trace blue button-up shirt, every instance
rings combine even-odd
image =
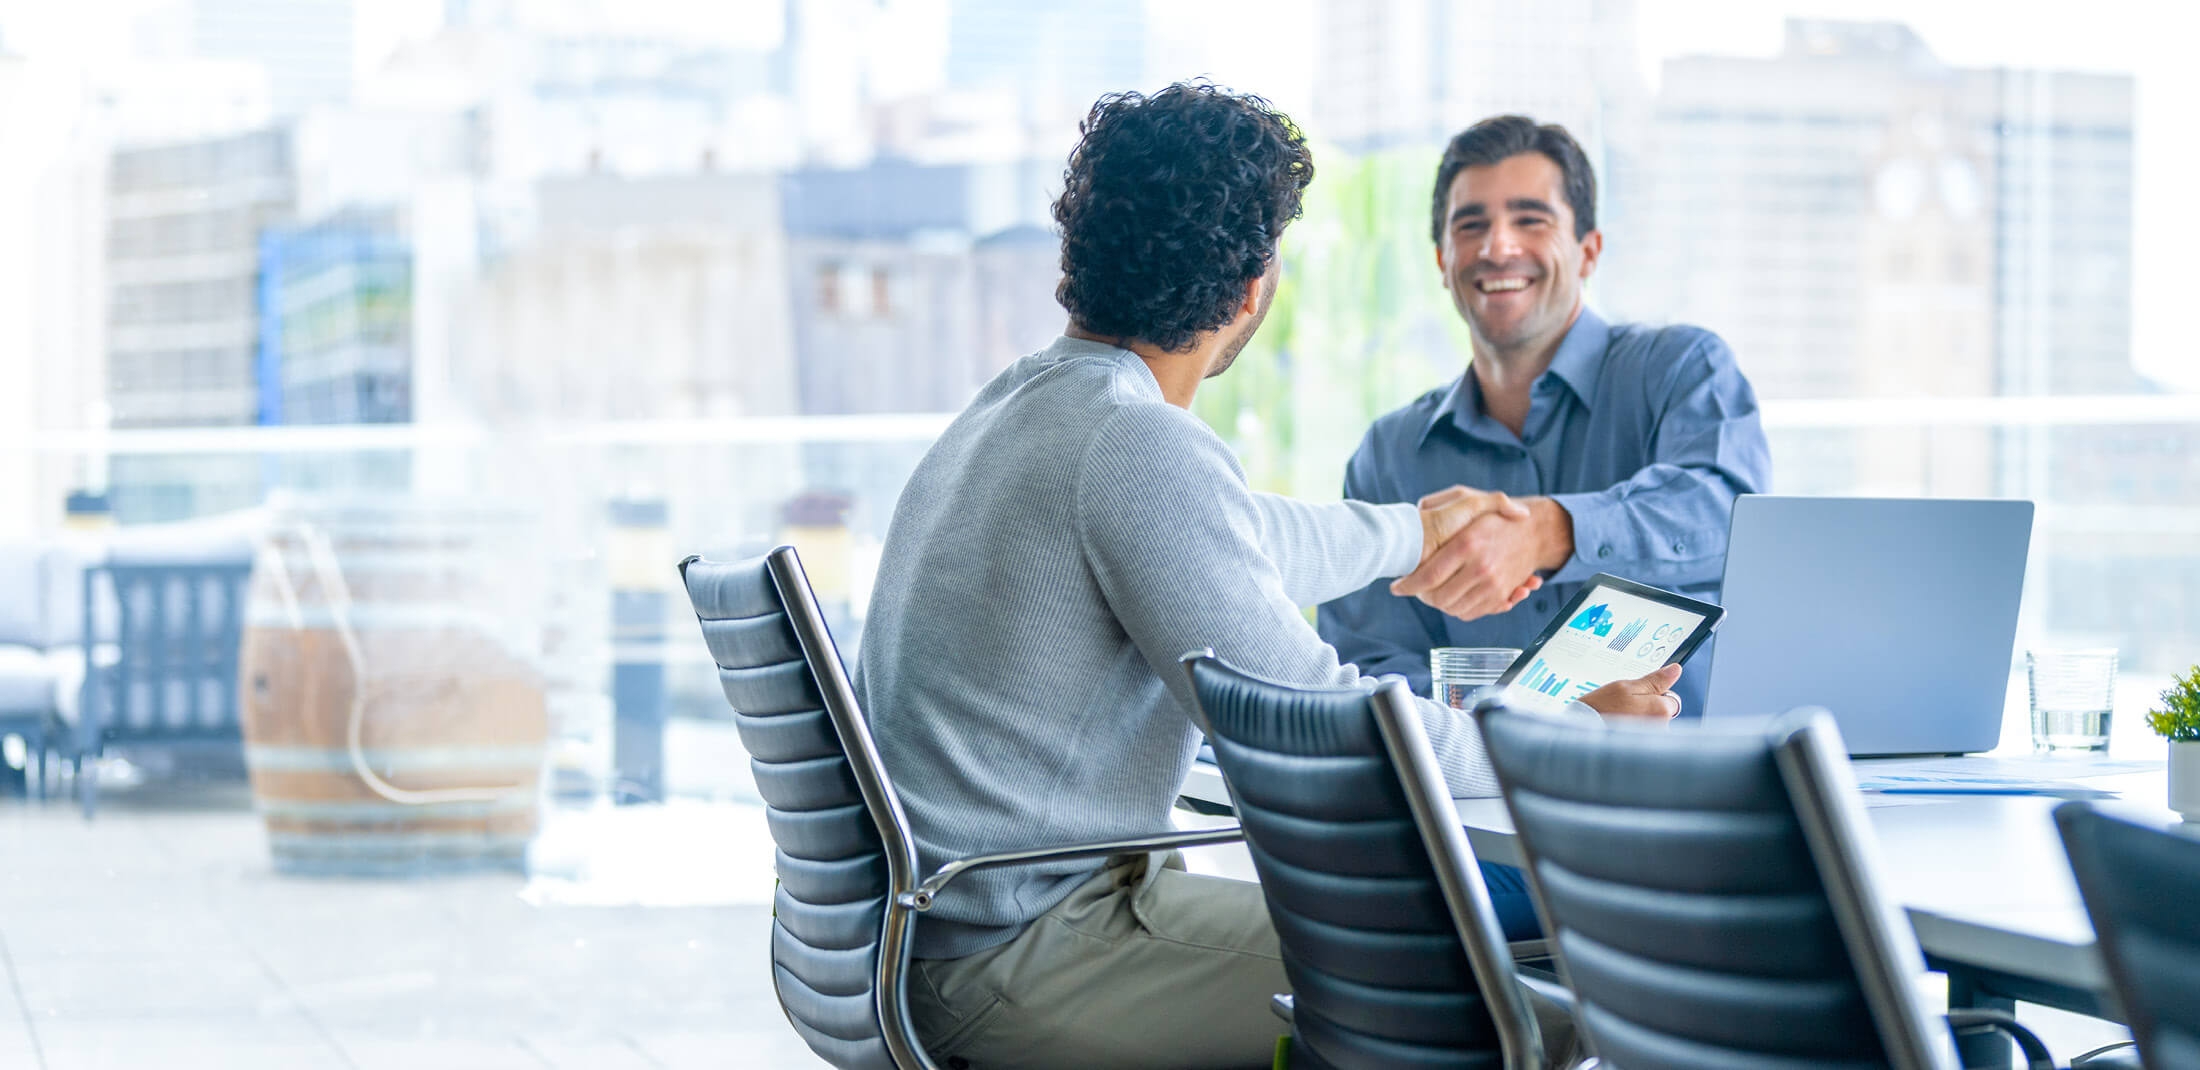
[[[1532,389],[1530,407],[1519,436],[1488,414],[1472,371],[1375,421],[1348,465],[1344,495],[1369,502],[1408,502],[1455,484],[1525,496],[1549,496],[1571,513],[1576,552],[1540,589],[1507,613],[1464,622],[1389,591],[1385,580],[1320,607],[1319,633],[1365,674],[1404,674],[1419,693],[1428,694],[1430,647],[1525,647],[1586,579],[1602,571],[1716,602],[1734,498],[1769,490],[1770,459],[1754,393],[1724,341],[1707,330],[1685,326],[1610,325],[1585,307]],[[1701,712],[1712,652],[1708,644],[1691,658],[1676,689],[1687,717]]]

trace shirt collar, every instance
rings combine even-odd
[[[1554,376],[1568,387],[1587,409],[1594,410],[1603,358],[1610,342],[1610,327],[1593,311],[1585,305],[1554,354],[1546,373]],[[1481,415],[1479,383],[1469,368],[1461,377],[1432,414],[1422,433],[1423,439],[1439,425],[1447,420],[1465,430]]]
[[[1548,372],[1555,375],[1571,389],[1586,409],[1594,410],[1603,361],[1610,342],[1611,331],[1607,324],[1585,305],[1552,359]]]

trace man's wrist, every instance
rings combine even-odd
[[[1539,571],[1554,572],[1564,567],[1573,557],[1575,546],[1571,513],[1562,505],[1549,497],[1539,497],[1526,500],[1536,538],[1537,552],[1536,567]]]

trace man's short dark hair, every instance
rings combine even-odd
[[[1550,159],[1561,171],[1564,197],[1573,213],[1577,240],[1596,229],[1596,180],[1592,166],[1574,138],[1559,124],[1541,124],[1521,115],[1504,115],[1481,120],[1455,136],[1448,144],[1438,170],[1432,200],[1431,240],[1440,245],[1446,226],[1446,213],[1451,186],[1459,173],[1469,167],[1494,165],[1519,154],[1539,153]]]
[[[1259,97],[1235,94],[1203,82],[1173,84],[1149,96],[1125,92],[1100,98],[1081,125],[1081,140],[1069,158],[1063,194],[1052,207],[1062,237],[1062,278],[1057,296],[1078,326],[1099,336],[1139,340],[1172,352],[1190,347],[1198,335],[1230,323],[1250,281],[1266,272],[1285,226],[1300,214],[1302,193],[1314,175],[1310,151],[1295,124]]]

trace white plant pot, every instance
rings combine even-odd
[[[2190,821],[2200,822],[2200,741],[2172,741],[2169,746],[2168,773],[2168,806]]]

